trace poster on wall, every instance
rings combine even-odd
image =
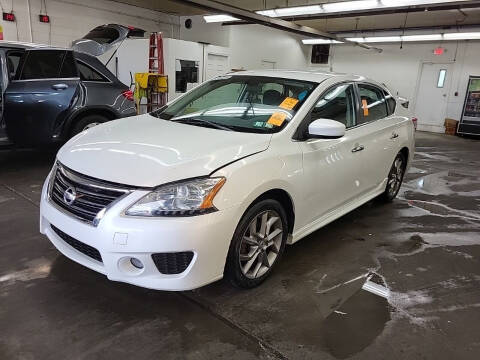
[[[4,40],[3,29],[3,28],[0,24],[0,40]]]

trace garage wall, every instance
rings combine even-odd
[[[469,75],[480,75],[480,42],[465,42],[450,42],[442,42],[441,46],[447,49],[443,55],[437,56],[433,54],[433,49],[439,46],[439,43],[410,43],[404,44],[401,50],[399,44],[391,45],[377,45],[383,49],[382,53],[363,49],[358,47],[345,45],[332,46],[330,63],[327,69],[332,71],[365,75],[385,84],[399,95],[411,100],[414,108],[418,81],[420,74],[422,62],[447,63],[453,63],[453,76],[448,96],[447,117],[459,119],[461,115]],[[459,96],[454,96],[457,91]]]
[[[16,23],[0,21],[3,28],[5,40],[43,43],[59,46],[70,46],[72,40],[80,38],[93,28],[106,23],[115,23],[136,26],[149,31],[163,31],[166,37],[179,37],[179,17],[107,0],[47,0],[47,10],[51,20],[51,24],[43,24],[38,21],[42,0],[30,0],[30,9],[31,24],[29,20],[29,0],[14,0],[12,1],[1,1],[5,11],[10,11],[13,3],[13,10],[17,19]]]
[[[184,40],[193,41],[199,41],[226,47],[230,47],[231,51],[230,64],[233,69],[258,69],[262,68],[262,62],[268,64],[275,63],[275,68],[280,69],[304,69],[308,66],[309,48],[301,43],[301,37],[282,31],[258,25],[248,25],[226,26],[216,23],[210,24],[206,24],[202,16],[180,17],[180,38]],[[187,18],[191,18],[193,24],[191,29],[186,29],[184,23]]]

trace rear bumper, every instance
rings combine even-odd
[[[239,219],[238,209],[232,208],[200,216],[179,218],[135,218],[122,215],[124,209],[144,195],[145,191],[135,191],[109,209],[97,227],[81,222],[60,210],[48,200],[44,185],[41,202],[40,217],[40,232],[46,235],[56,248],[67,257],[82,265],[105,275],[111,280],[124,282],[143,287],[160,290],[188,290],[200,287],[223,277],[224,265],[232,236]],[[193,251],[193,257],[185,271],[178,274],[162,274],[156,266],[152,257],[153,253],[172,253]],[[99,251],[102,261],[98,261],[72,246],[55,232],[51,225],[69,236],[82,243]],[[134,268],[129,261],[132,256],[143,262],[143,269]]]

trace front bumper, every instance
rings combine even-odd
[[[111,207],[96,227],[80,221],[59,209],[48,200],[47,191],[48,177],[43,187],[40,210],[40,232],[46,235],[56,248],[67,257],[78,263],[103,274],[110,280],[124,282],[143,287],[160,290],[188,290],[197,288],[222,278],[225,262],[232,237],[241,215],[238,208],[231,208],[199,216],[176,218],[153,218],[127,217],[122,214],[123,210],[146,194],[146,191],[135,191]],[[162,274],[157,268],[152,258],[153,253],[185,252],[193,251],[193,257],[186,270],[179,274]],[[102,262],[96,260],[82,252],[77,250],[65,241],[53,230],[52,225],[76,240],[98,250],[101,254]],[[129,261],[129,257],[135,257],[143,263],[144,267],[140,270],[132,266]]]

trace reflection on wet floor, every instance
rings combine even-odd
[[[218,358],[239,359],[253,358],[326,359],[477,359],[480,352],[480,229],[480,180],[477,156],[470,150],[461,154],[468,159],[453,170],[460,155],[428,146],[419,146],[419,152],[405,181],[399,198],[390,205],[372,201],[288,247],[273,276],[257,288],[247,291],[234,288],[223,280],[197,290],[180,293],[157,292],[108,281],[105,277],[64,258],[38,234],[37,214],[38,191],[51,163],[23,153],[10,155],[0,179],[0,208],[9,209],[0,213],[0,249],[8,256],[0,257],[0,322],[9,325],[0,331],[0,359],[11,358],[20,351],[33,358],[47,358],[55,350],[59,358],[122,358],[203,359]],[[422,141],[437,143],[441,138],[428,135]],[[28,207],[25,199],[33,199]],[[149,336],[137,337],[140,332]]]

